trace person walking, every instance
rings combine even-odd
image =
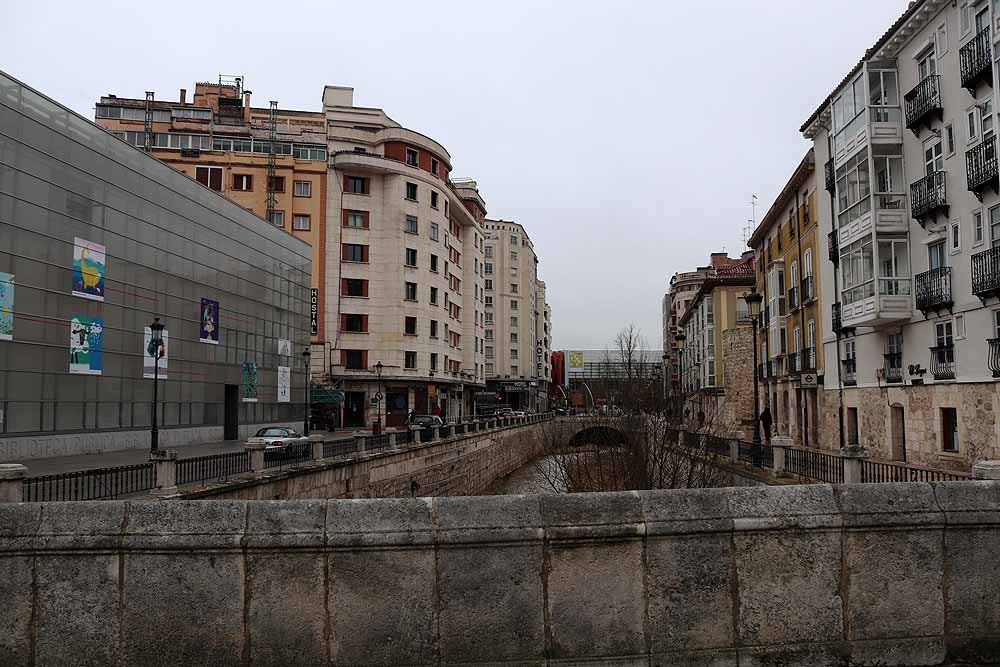
[[[760,424],[763,429],[766,444],[770,444],[771,440],[771,429],[773,422],[771,413],[768,406],[765,405],[764,409],[760,414]]]

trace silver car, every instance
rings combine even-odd
[[[284,427],[266,427],[261,429],[252,437],[266,440],[266,450],[274,450],[291,445],[303,444],[309,442],[308,437],[302,435],[290,428]]]

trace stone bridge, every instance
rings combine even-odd
[[[571,495],[336,500],[29,503],[0,505],[0,660],[6,666],[89,664],[154,667],[284,665],[540,666],[547,665],[997,665],[1000,641],[1000,482],[963,482],[795,486]]]

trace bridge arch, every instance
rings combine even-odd
[[[568,442],[568,446],[573,447],[581,447],[586,445],[597,446],[618,446],[625,443],[625,436],[619,429],[606,425],[594,425],[583,428],[573,435]]]

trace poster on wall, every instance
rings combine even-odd
[[[13,335],[14,313],[13,309],[14,299],[14,274],[0,272],[0,340],[13,340]]]
[[[104,302],[105,286],[105,246],[76,237],[74,241],[74,249],[72,273],[72,295]]]
[[[286,403],[290,402],[290,368],[279,366],[277,369],[278,384],[277,389],[277,401],[280,403]]]
[[[218,345],[219,341],[219,302],[214,300],[209,299],[202,297],[201,302],[200,329],[199,340],[203,343]]]
[[[97,375],[102,374],[103,319],[97,318],[90,318],[76,314],[70,321],[70,373]]]
[[[256,361],[246,361],[242,363],[242,380],[241,384],[242,390],[242,402],[257,402],[258,398],[258,374]]]
[[[169,353],[168,333],[166,329],[163,330],[162,335],[163,344],[160,348],[160,357],[157,367],[154,368],[155,356],[156,350],[151,349],[152,333],[150,327],[145,327],[144,331],[143,350],[144,354],[143,369],[143,378],[154,379],[154,372],[157,379],[167,379],[167,373]]]
[[[571,371],[583,371],[584,367],[584,353],[581,351],[572,351],[568,353],[568,358],[567,369]]]
[[[277,339],[277,354],[280,356],[291,356],[291,341],[286,339]]]

